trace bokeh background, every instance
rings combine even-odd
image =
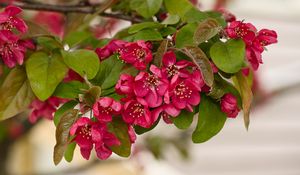
[[[269,47],[269,51],[265,52],[263,56],[264,63],[257,74],[259,90],[258,91],[259,97],[254,106],[251,115],[251,124],[248,133],[244,128],[242,116],[238,116],[237,119],[227,121],[223,130],[211,140],[202,144],[192,144],[187,135],[180,133],[172,126],[161,126],[149,135],[143,136],[133,156],[127,160],[113,156],[109,161],[95,161],[92,157],[91,161],[84,161],[77,149],[72,163],[63,162],[55,167],[52,161],[52,151],[55,144],[55,128],[52,122],[42,120],[30,133],[15,144],[12,150],[7,164],[12,174],[19,175],[29,175],[33,174],[40,175],[64,174],[77,175],[128,175],[230,175],[300,175],[300,46],[299,42],[300,36],[300,0],[228,0],[226,7],[240,19],[252,23],[259,28],[269,28],[277,31],[279,43]],[[178,141],[189,152],[189,158],[180,155],[174,146],[168,144],[161,152],[162,158],[158,160],[148,151],[144,141],[153,136],[159,136],[169,138],[179,137]],[[213,9],[215,1],[211,0],[200,0],[200,8],[204,10]],[[125,27],[128,23],[121,23],[119,27]],[[156,144],[161,144],[159,139]],[[183,150],[183,155],[187,154]]]

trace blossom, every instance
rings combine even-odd
[[[139,40],[141,41],[133,42],[125,44],[124,49],[120,50],[120,58],[126,63],[132,64],[132,65],[137,68],[135,69],[142,70],[146,69],[147,64],[152,61],[152,53],[150,49],[151,46],[147,43],[145,41]]]
[[[263,29],[259,31],[256,37],[256,38],[253,43],[253,47],[259,51],[262,52],[264,51],[264,47],[269,45],[272,44],[277,43],[277,33],[275,31],[267,29]]]
[[[240,110],[238,107],[237,100],[235,96],[230,93],[228,93],[224,95],[221,99],[221,108],[222,112],[226,113],[226,115],[230,118],[236,118],[237,115]]]
[[[192,64],[191,62],[184,60],[178,61],[177,63],[176,58],[176,56],[174,52],[172,51],[168,51],[163,55],[163,59],[162,60],[163,65],[162,72],[163,70],[163,75],[169,78],[171,78],[178,74],[181,77],[187,77],[189,76],[189,72],[188,71],[183,68],[185,68]]]
[[[234,39],[238,38],[242,38],[245,42],[247,44],[251,44],[252,42],[255,38],[257,29],[250,23],[245,23],[241,21],[232,21],[229,26],[225,29],[227,34],[230,38],[234,38]]]
[[[124,47],[127,42],[126,41],[118,40],[111,40],[107,45],[101,48],[97,48],[95,52],[96,52],[100,60],[103,60],[118,52],[120,52]]]
[[[108,122],[112,121],[112,116],[120,114],[122,107],[122,105],[118,102],[113,99],[114,98],[106,97],[102,97],[94,104],[93,108],[93,112],[96,118],[101,122]]]
[[[31,123],[35,123],[38,119],[42,117],[47,119],[52,120],[53,118],[53,116],[57,108],[62,103],[67,101],[67,100],[55,97],[51,97],[44,101],[40,101],[39,99],[35,99],[30,105],[29,108],[32,109],[32,110],[29,116],[29,120]]]
[[[132,126],[130,125],[128,125],[128,132],[129,138],[131,143],[135,143],[135,142],[137,138],[136,134]]]
[[[149,128],[153,124],[153,120],[147,103],[144,99],[140,98],[135,98],[137,99],[131,98],[133,99],[129,99],[124,105],[124,109],[122,115],[123,120],[127,123],[129,124],[138,125],[145,128]]]
[[[76,121],[72,126],[70,130],[70,134],[71,136],[75,136],[73,140],[74,141],[79,145],[81,153],[84,158],[88,160],[90,156],[91,151],[95,144],[95,148],[97,155],[97,157],[102,160],[104,160],[108,158],[112,153],[112,152],[109,148],[110,146],[119,145],[120,145],[120,141],[117,139],[115,135],[109,132],[108,133],[107,127],[105,124],[91,121],[88,117],[82,117]]]
[[[180,114],[181,110],[177,109],[173,104],[165,104],[159,107],[154,109],[152,112],[153,117],[152,117],[155,122],[159,117],[160,116],[162,117],[164,121],[168,124],[172,123],[173,122],[169,119],[172,117],[176,117]]]
[[[151,70],[152,74],[145,72],[141,72],[135,77],[134,88],[135,95],[138,97],[144,97],[149,107],[156,107],[161,105],[162,101],[162,97],[166,92],[168,88],[169,83],[168,80],[162,77],[162,73],[160,69],[154,65],[150,65],[150,72]]]
[[[15,28],[22,33],[23,33],[27,32],[28,28],[25,22],[20,18],[16,16],[22,12],[22,9],[18,7],[12,6],[7,6],[4,11],[0,13],[0,26],[1,30],[7,30],[11,31],[14,27]]]
[[[69,69],[68,72],[65,77],[63,81],[65,82],[76,81],[84,82],[84,79],[80,76],[82,75],[80,75],[76,72],[71,69]]]
[[[133,89],[134,77],[128,74],[122,74],[119,79],[115,87],[116,92],[121,95],[125,95],[126,93],[126,95],[133,94]]]

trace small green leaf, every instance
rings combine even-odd
[[[250,110],[253,97],[252,90],[251,92],[251,87],[248,83],[248,82],[247,78],[243,75],[241,71],[237,73],[235,77],[237,81],[236,80],[237,84],[236,85],[240,91],[240,93],[242,97],[242,102],[244,117],[244,123],[247,130],[248,130],[250,122]]]
[[[180,17],[178,15],[174,14],[169,14],[171,15],[168,15],[166,19],[162,21],[161,25],[162,24],[167,25],[171,25],[176,24],[180,21]]]
[[[118,146],[114,146],[110,147],[112,151],[118,155],[123,157],[127,157],[130,155],[131,151],[131,144],[130,139],[128,133],[128,127],[126,123],[120,118],[119,117],[117,118],[118,117],[114,118],[112,122],[108,124],[109,131],[113,133],[119,140],[122,143]]]
[[[133,10],[137,11],[137,13],[138,13],[145,18],[149,18],[155,15],[159,10],[162,4],[162,1],[164,0],[131,0],[130,3],[130,8]]]
[[[185,15],[190,9],[194,8],[192,4],[187,0],[164,0],[164,3],[167,10],[171,15],[178,15],[183,19]]]
[[[220,131],[223,127],[227,118],[226,114],[221,111],[220,104],[216,102],[212,99],[203,94],[201,96],[201,101],[199,107],[199,113],[197,126],[195,130],[192,135],[192,139],[194,143],[202,143],[210,139],[218,133],[220,132]]]
[[[6,78],[2,85],[0,89],[0,121],[3,120],[10,118],[27,109],[27,108],[35,97],[30,87],[30,85],[27,79],[25,70],[22,68],[17,67],[17,68],[12,69],[11,71]]]
[[[245,62],[245,43],[241,40],[230,40],[225,43],[221,42],[222,41],[217,42],[211,47],[210,51],[210,55],[213,61],[218,68],[223,71],[227,73],[235,73],[237,72],[244,66]]]
[[[88,89],[88,85],[79,81],[72,81],[65,83],[63,82],[58,85],[53,95],[54,96],[62,98],[74,99],[79,97],[77,96],[80,94],[82,94],[82,90],[87,89]]]
[[[195,114],[193,113],[195,112],[191,112],[184,110],[182,110],[179,116],[172,118],[171,119],[176,127],[179,129],[185,129],[189,128],[193,121],[193,118]]]
[[[73,159],[74,151],[76,147],[76,143],[74,142],[72,143],[71,143],[68,145],[64,155],[64,157],[67,162],[71,162]]]
[[[61,118],[61,119],[56,129],[56,144],[54,148],[53,160],[54,160],[55,165],[58,165],[64,156],[66,150],[68,145],[68,141],[70,129],[71,127],[77,119],[78,115],[78,110],[72,109],[67,111],[66,111]]]
[[[197,28],[195,32],[193,37],[194,41],[195,44],[198,45],[210,39],[216,35],[220,30],[221,29],[218,23],[215,19],[210,18],[200,23]]]
[[[65,112],[69,110],[74,108],[78,103],[79,102],[75,101],[71,100],[72,101],[69,101],[64,104],[55,112],[54,116],[53,121],[55,125],[56,126],[57,126],[61,118]]]
[[[82,77],[87,76],[88,79],[93,79],[96,75],[98,71],[100,62],[98,57],[96,53],[94,51],[83,49],[79,49],[81,50],[72,51],[74,52],[61,51],[63,56],[64,62],[73,70],[82,76]]]
[[[157,30],[153,29],[143,29],[145,30],[140,30],[140,31],[133,35],[133,40],[135,41],[139,40],[150,41],[158,41],[163,39],[163,38],[159,32]]]
[[[193,39],[194,33],[198,25],[197,23],[189,23],[180,29],[176,35],[176,39],[175,43],[177,48],[182,48],[186,46],[191,46],[195,45]]]
[[[163,26],[159,23],[155,22],[142,22],[144,23],[135,24],[130,27],[129,26],[128,32],[129,34],[133,34],[139,32],[140,30],[152,28],[158,28]]]
[[[212,68],[210,64],[209,60],[205,54],[201,49],[197,47],[187,46],[185,50],[185,51],[187,54],[187,56],[189,56],[197,67],[198,67],[200,71],[201,69],[201,73],[205,83],[210,87],[213,85],[214,77]]]
[[[43,52],[36,52],[30,56],[26,62],[26,70],[28,78],[30,82],[31,87],[36,96],[41,100],[45,100],[52,95],[56,88],[58,84],[62,81],[66,74],[68,70],[66,65],[63,62],[60,54],[56,52],[52,53],[52,55],[49,55]]]
[[[160,67],[162,64],[162,60],[163,56],[167,50],[168,48],[168,40],[166,39],[164,40],[163,40],[158,48],[153,61],[154,64]]]

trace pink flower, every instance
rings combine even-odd
[[[174,52],[173,51],[169,51],[165,53],[162,60],[163,64],[163,68],[162,69],[164,76],[171,78],[175,76],[175,75],[179,75],[181,77],[187,77],[189,76],[189,72],[188,71],[183,68],[185,68],[193,64],[189,61],[183,60],[176,62],[176,56]]]
[[[141,40],[136,42],[130,43],[125,44],[125,48],[120,51],[120,58],[126,63],[132,64],[135,67],[139,70],[143,70],[146,69],[148,62],[149,64],[152,60],[152,53],[149,47],[150,47],[149,43],[145,43],[147,42]]]
[[[120,40],[111,40],[107,45],[101,48],[97,48],[95,52],[96,52],[100,60],[103,60],[118,52],[120,52],[125,46],[125,45],[127,42]]]
[[[56,111],[57,107],[59,107],[60,104],[67,101],[67,100],[55,97],[50,97],[49,99],[45,101],[41,101],[37,99],[36,99],[30,104],[29,108],[32,109],[31,113],[29,116],[29,120],[31,123],[35,123],[38,119],[42,117],[48,119],[48,120],[52,120],[53,118],[53,116]]]
[[[108,122],[112,121],[112,116],[120,114],[122,109],[122,105],[118,102],[113,99],[114,98],[106,97],[102,97],[94,104],[93,108],[93,112],[96,118],[101,122]]]
[[[16,16],[22,12],[22,11],[23,10],[18,7],[12,6],[7,6],[4,11],[0,13],[0,26],[1,30],[7,30],[11,31],[14,27],[15,28],[19,31],[23,33],[27,32],[28,28],[25,22],[20,18]]]
[[[256,38],[253,43],[253,47],[259,51],[262,52],[264,51],[264,47],[278,42],[277,39],[277,33],[275,31],[266,29],[263,29],[259,31],[257,36],[256,37]]]
[[[247,46],[246,49],[246,57],[249,62],[251,65],[253,69],[253,70],[257,70],[259,66],[259,64],[262,64],[263,63],[262,58],[261,52],[254,48],[255,47]]]
[[[128,95],[133,94],[133,89],[134,77],[128,74],[122,74],[119,79],[115,87],[116,92],[121,95]]]
[[[79,145],[81,153],[84,158],[88,160],[90,156],[91,150],[92,150],[94,145],[95,145],[95,149],[97,154],[97,157],[102,160],[104,160],[108,158],[112,153],[112,152],[109,148],[110,146],[119,145],[120,145],[120,141],[116,138],[116,136],[109,132],[108,131],[106,125],[98,122],[94,122],[90,120],[90,119],[86,117],[83,117],[79,119],[73,125],[70,130],[70,135],[76,137],[72,140],[74,141]]]
[[[176,117],[180,114],[181,110],[177,109],[173,104],[164,104],[164,105],[154,109],[152,112],[153,117],[152,117],[154,121],[155,122],[159,117],[160,116],[162,117],[164,121],[168,124],[172,123],[170,119],[172,117]]]
[[[135,142],[137,138],[136,134],[132,126],[130,125],[128,125],[128,133],[130,140],[131,143],[135,143]]]
[[[129,124],[138,125],[145,128],[150,128],[153,123],[152,117],[147,103],[144,99],[140,98],[135,98],[137,99],[131,99],[127,101],[124,105],[124,109],[122,115],[123,120],[127,123]]]
[[[76,72],[71,69],[69,69],[69,70],[63,81],[65,82],[76,81],[84,82],[84,79]]]
[[[153,65],[150,66],[150,72],[151,70],[152,74],[144,72],[141,72],[135,77],[134,88],[135,95],[138,97],[144,97],[149,107],[156,107],[161,105],[162,103],[162,98],[166,92],[168,88],[169,83],[167,79],[163,78],[161,70],[157,67]]]
[[[255,38],[257,29],[250,23],[244,23],[241,21],[232,21],[229,26],[225,29],[227,34],[230,38],[234,38],[234,39],[238,38],[242,38],[245,42],[247,44],[251,44],[252,42]]]
[[[230,93],[228,93],[224,95],[221,99],[221,108],[222,112],[226,113],[226,115],[230,118],[236,118],[236,117],[238,114],[240,110],[238,107],[237,102],[237,100],[235,96]]]

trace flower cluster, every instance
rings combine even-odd
[[[256,70],[258,69],[259,65],[263,63],[262,58],[262,53],[265,49],[263,48],[271,44],[277,43],[277,34],[275,31],[267,29],[263,29],[259,31],[258,32],[255,26],[254,26],[250,23],[245,23],[242,21],[232,21],[229,26],[225,29],[227,34],[229,38],[235,38],[233,39],[239,38],[243,39],[246,45],[246,56],[253,69]]]
[[[31,41],[27,40],[21,40],[19,35],[17,35],[15,31],[19,32],[19,33],[23,34],[27,32],[28,28],[24,21],[20,18],[17,15],[21,13],[22,10],[20,8],[13,6],[7,6],[4,11],[0,13],[0,56],[4,63],[5,64],[10,68],[14,67],[17,64],[22,65],[24,61],[24,59],[25,53],[27,48],[32,49],[36,48],[35,47]]]

